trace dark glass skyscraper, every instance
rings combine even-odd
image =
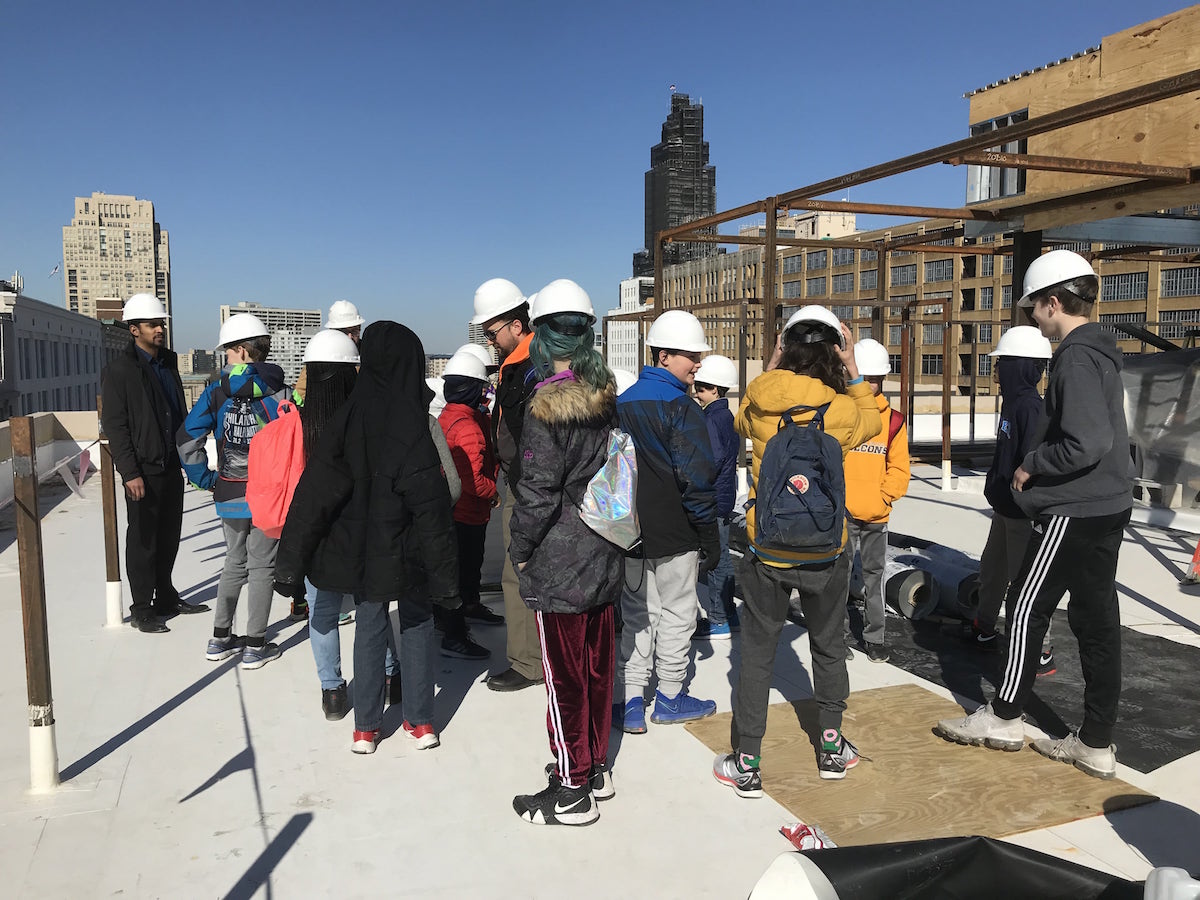
[[[715,167],[709,164],[709,145],[703,138],[703,105],[691,103],[688,94],[671,94],[671,109],[662,127],[661,141],[651,149],[651,167],[645,174],[645,246],[633,256],[633,275],[654,275],[654,242],[656,232],[713,214],[716,210]],[[716,245],[674,242],[664,246],[664,266],[717,254]]]

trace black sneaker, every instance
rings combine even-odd
[[[866,654],[869,660],[876,663],[882,663],[888,661],[890,654],[883,643],[865,642],[865,646]]]
[[[595,800],[600,801],[611,799],[615,796],[615,790],[609,765],[605,763],[600,765],[593,766],[590,773],[588,782]],[[560,783],[558,780],[556,763],[552,762],[546,765],[545,772],[551,783]]]
[[[562,785],[557,778],[552,778],[549,784],[537,794],[516,796],[513,801],[513,808],[522,819],[532,824],[582,826],[590,825],[600,817],[590,786],[569,788]]]
[[[466,605],[465,603],[462,607],[463,616],[468,620],[482,624],[489,625],[503,625],[505,620],[503,616],[495,613],[482,603]]]
[[[1052,647],[1041,652],[1039,656],[1039,662],[1036,674],[1037,677],[1044,677],[1054,674],[1057,670]]]
[[[982,652],[997,652],[1003,648],[1003,644],[999,637],[999,633],[995,631],[986,632],[979,629],[972,624],[970,641],[976,649]]]
[[[441,640],[440,652],[443,657],[456,658],[470,660],[487,660],[490,656],[490,651],[471,640],[469,633],[460,635],[445,634]]]
[[[309,614],[307,600],[292,600],[288,620],[294,622],[307,621]]]
[[[335,689],[322,690],[322,709],[327,720],[336,721],[344,718],[349,709],[347,690],[347,686],[343,684]]]

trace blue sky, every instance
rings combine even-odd
[[[490,277],[507,276],[529,293],[556,277],[572,277],[589,291],[598,310],[611,308],[643,235],[643,174],[669,105],[669,84],[703,102],[720,210],[966,136],[967,91],[1096,45],[1105,36],[1185,6],[1178,0],[964,3],[568,3],[92,3],[9,1],[0,14],[6,59],[0,94],[2,196],[0,278],[20,268],[28,295],[61,305],[62,281],[46,276],[61,258],[61,227],[71,221],[72,199],[98,190],[150,199],[170,234],[177,349],[215,344],[220,304],[247,300],[312,309],[350,298],[369,319],[394,318],[415,328],[429,352],[449,352],[465,339],[474,287]],[[965,169],[942,167],[855,189],[853,199],[957,206],[964,198]]]

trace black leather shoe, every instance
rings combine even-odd
[[[153,616],[148,617],[131,619],[131,627],[143,633],[166,633],[170,630],[160,618]]]
[[[205,604],[190,605],[181,599],[174,606],[168,607],[164,607],[156,609],[155,614],[164,618],[176,615],[186,615],[210,612],[211,608]]]
[[[503,672],[488,677],[486,682],[489,689],[504,692],[513,692],[544,683],[544,678],[529,679],[522,675],[513,668],[509,668]]]
[[[330,721],[336,721],[345,717],[349,709],[347,690],[346,684],[343,684],[336,689],[322,690],[322,708],[326,719]]]

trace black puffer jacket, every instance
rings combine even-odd
[[[298,484],[281,537],[276,560],[276,581],[297,586],[306,575],[317,588],[343,592],[362,592],[368,601],[391,601],[411,589],[426,588],[435,601],[450,607],[458,605],[457,550],[449,493],[430,431],[427,410],[432,394],[424,383],[424,350],[412,330],[393,322],[379,321],[366,328],[360,348],[361,369],[351,397],[328,422]]]
[[[124,352],[114,357],[104,371],[102,382],[102,425],[110,446],[114,465],[124,482],[146,475],[161,474],[169,469],[179,470],[179,458],[176,450],[170,410],[156,374],[138,352],[132,339]],[[164,348],[159,351],[162,364],[172,376],[179,410],[186,412],[186,403],[178,370],[176,353]]]
[[[526,565],[519,573],[521,595],[532,610],[556,613],[577,613],[618,600],[624,577],[624,553],[594,532],[580,518],[578,505],[591,478],[605,464],[610,429],[617,424],[615,387],[600,392],[574,379],[568,371],[545,384],[533,396],[525,414],[520,456],[523,471],[511,522],[510,556],[515,566]]]

